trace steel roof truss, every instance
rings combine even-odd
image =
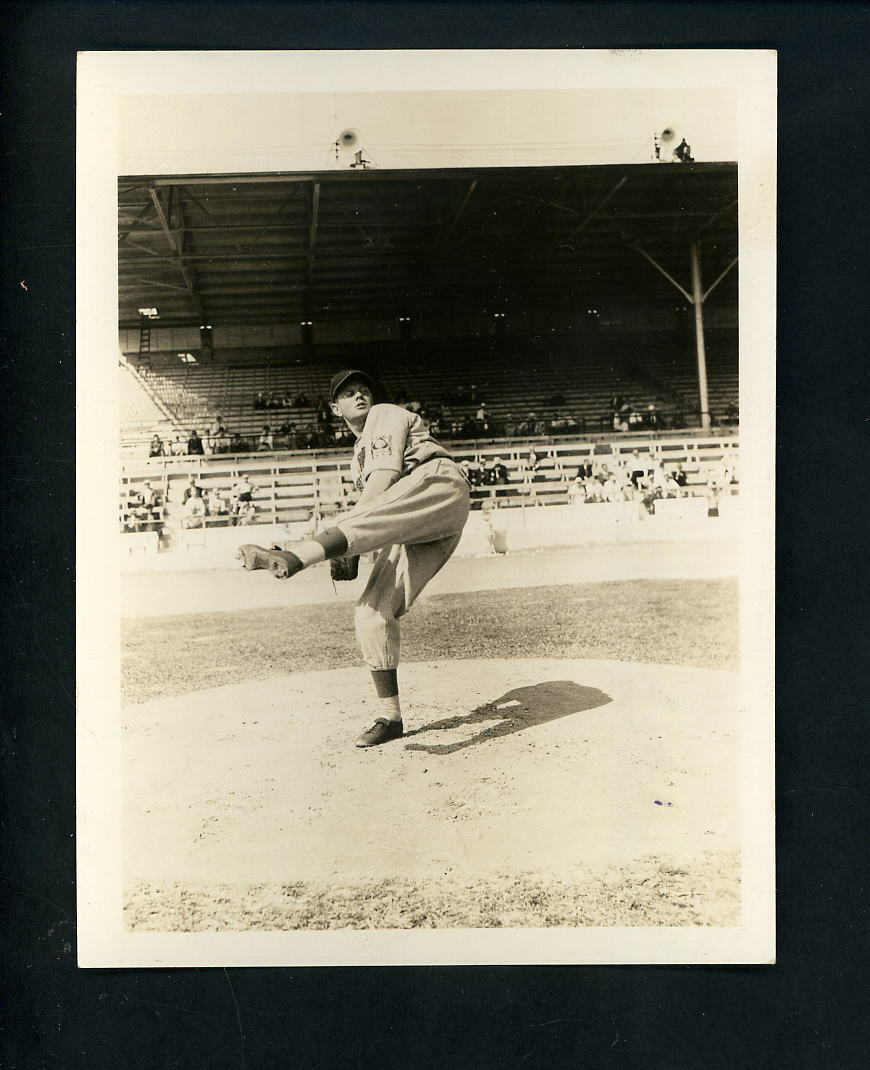
[[[183,247],[176,239],[170,227],[162,204],[155,187],[151,186],[148,191],[153,203],[165,235],[175,256],[174,257],[175,262],[180,271],[199,317],[203,318],[203,311],[200,299],[196,290],[195,282],[191,271],[185,264],[182,258],[184,252]]]

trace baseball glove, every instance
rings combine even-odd
[[[334,581],[347,581],[356,579],[358,574],[359,556],[349,556],[332,558],[329,563],[331,576]]]

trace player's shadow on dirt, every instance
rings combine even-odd
[[[499,723],[489,725],[477,734],[454,743],[429,745],[420,743],[408,743],[405,749],[422,751],[435,755],[447,755],[468,747],[496,739],[570,715],[599,707],[612,701],[611,697],[597,688],[583,686],[573,681],[556,680],[513,689],[494,700],[477,707],[470,714],[443,719],[405,733],[405,738],[426,732],[455,729],[499,719]]]

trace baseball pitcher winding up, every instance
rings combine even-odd
[[[400,646],[399,619],[456,549],[470,511],[469,486],[448,452],[431,437],[420,416],[393,404],[373,404],[374,381],[364,372],[350,368],[335,375],[330,384],[331,410],[343,419],[356,437],[350,472],[360,494],[356,505],[332,526],[285,550],[267,549],[251,544],[240,546],[239,557],[246,570],[269,569],[276,578],[287,578],[304,569],[328,559],[334,580],[355,579],[360,554],[379,551],[367,583],[355,609],[355,626],[364,661],[370,668],[380,711],[373,725],[356,740],[357,747],[369,747],[402,737],[403,727],[397,679]]]

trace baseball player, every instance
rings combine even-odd
[[[239,547],[239,557],[246,570],[269,569],[276,578],[285,578],[328,559],[334,580],[355,579],[360,554],[378,551],[370,576],[355,609],[355,627],[363,658],[371,671],[380,710],[374,724],[355,741],[358,747],[371,747],[404,735],[397,676],[400,648],[399,618],[408,612],[415,599],[456,549],[470,511],[469,486],[448,452],[429,433],[419,415],[393,404],[373,404],[374,381],[365,372],[347,368],[333,377],[330,387],[331,410],[345,421],[356,438],[351,464],[351,476],[359,493],[357,504],[331,527],[291,546],[290,550],[268,549],[249,544]]]

